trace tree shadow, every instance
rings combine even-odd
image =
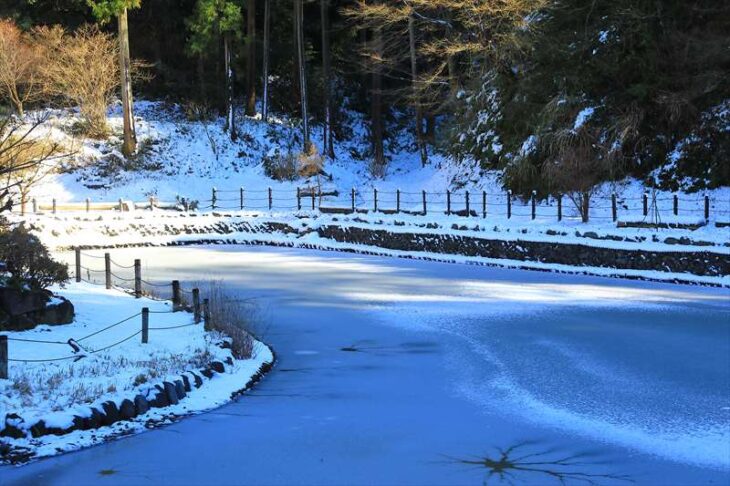
[[[504,449],[498,447],[494,454],[469,458],[458,458],[445,456],[449,463],[486,470],[483,483],[518,484],[529,482],[545,483],[549,479],[560,485],[573,484],[599,485],[608,482],[634,482],[631,477],[624,475],[596,472],[602,462],[596,459],[596,454],[586,453],[565,453],[556,448],[546,448],[535,442],[525,441]]]

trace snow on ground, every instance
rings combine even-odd
[[[52,291],[71,300],[75,307],[76,315],[73,324],[58,326],[39,326],[30,331],[2,333],[9,336],[9,360],[30,360],[30,362],[10,361],[9,366],[9,380],[0,380],[0,417],[17,412],[24,420],[24,427],[30,427],[43,418],[47,427],[69,428],[73,423],[73,416],[90,417],[92,407],[102,410],[101,403],[111,400],[119,406],[124,399],[132,399],[164,381],[173,381],[185,372],[198,370],[215,360],[224,361],[231,356],[230,350],[217,346],[226,338],[217,332],[204,332],[202,324],[194,325],[192,314],[185,312],[170,313],[170,302],[134,297],[118,290],[107,290],[97,285],[73,282]],[[61,436],[45,436],[34,439],[2,439],[16,447],[27,447],[35,451],[38,457],[79,448],[100,442],[111,436],[142,431],[148,421],[163,421],[166,417],[183,415],[211,409],[229,401],[232,394],[242,389],[264,364],[273,360],[270,349],[257,340],[254,356],[247,360],[235,360],[225,374],[217,374],[176,405],[151,410],[129,422],[121,422],[97,430],[77,431]],[[150,308],[149,343],[141,343],[141,307]],[[74,355],[72,348],[66,343],[70,338],[78,341],[83,348],[81,360],[62,359]],[[42,340],[50,343],[25,342],[16,340]],[[111,329],[106,327],[132,317]]]

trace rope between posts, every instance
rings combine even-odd
[[[8,341],[25,342],[31,343],[52,344],[56,344],[65,345],[69,344],[67,342],[42,340],[28,339],[16,338],[8,337]]]
[[[135,265],[133,264],[128,266],[122,265],[118,263],[113,260],[110,260],[112,264],[113,264],[118,267],[125,269],[131,269],[135,268]]]
[[[132,319],[141,315],[141,312],[129,317],[121,321],[115,323],[95,332],[76,340],[78,342],[82,341],[89,338],[99,334],[105,331],[122,324],[131,320]]]
[[[121,340],[115,343],[102,348],[91,351],[90,352],[91,354],[95,354],[112,348],[121,344],[133,338],[138,335],[143,331],[139,330],[133,334],[128,337]]]
[[[192,324],[188,324],[175,326],[161,327],[150,327],[147,329],[152,330],[169,330],[182,328],[189,327],[197,325],[193,323]]]
[[[156,284],[145,280],[141,280],[141,282],[147,285],[154,287],[167,287],[171,285],[169,284]]]
[[[129,278],[121,277],[117,275],[112,272],[110,272],[111,276],[120,280],[128,282],[135,281],[135,278]]]
[[[9,358],[8,361],[11,362],[32,363],[36,363],[53,362],[79,358],[80,357],[75,355],[73,356],[69,356],[60,358],[46,359],[13,359]]]
[[[80,255],[82,255],[90,258],[103,259],[105,258],[105,256],[101,256],[89,254],[84,252],[80,252]]]

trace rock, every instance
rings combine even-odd
[[[73,428],[76,430],[87,430],[88,428],[88,422],[86,418],[77,415],[73,417]]]
[[[176,380],[174,383],[175,388],[178,399],[182,399],[185,398],[186,394],[185,388],[183,383],[182,380]]]
[[[214,374],[212,370],[208,368],[205,368],[200,370],[200,374],[204,376],[209,379],[211,379],[213,375]]]
[[[169,382],[163,382],[164,391],[167,396],[168,400],[170,404],[175,405],[179,403],[179,399],[175,385]]]
[[[189,377],[185,374],[184,373],[181,377],[183,384],[185,392],[190,392],[192,388],[191,387],[190,381]]]
[[[130,420],[136,416],[136,409],[134,404],[130,399],[126,399],[122,401],[122,402],[119,408],[119,414],[122,420]]]
[[[202,378],[198,375],[194,373],[191,372],[194,381],[194,385],[196,388],[200,388],[202,386],[203,382]]]
[[[14,413],[6,414],[5,421],[5,425],[4,429],[0,433],[0,437],[8,437],[18,439],[26,437],[26,433],[21,429],[21,425],[22,425],[24,421],[21,417]]]
[[[115,402],[110,401],[102,403],[102,407],[104,411],[104,417],[102,420],[102,425],[111,425],[121,420],[121,418],[118,407]]]
[[[91,416],[86,419],[86,429],[95,429],[100,427],[103,423],[105,417],[103,413],[96,408],[92,408]]]
[[[142,415],[149,411],[150,406],[146,398],[141,395],[137,395],[134,399],[134,403],[137,415]]]
[[[41,420],[29,428],[33,438],[35,438],[43,436],[48,434],[45,423],[43,420]]]
[[[54,297],[50,292],[41,290],[24,290],[7,287],[0,287],[0,329],[18,331],[31,329],[39,324],[58,325],[72,323],[74,315],[74,306],[67,300],[60,297]]]
[[[213,361],[210,366],[212,370],[216,372],[221,374],[225,372],[225,367],[223,363],[219,361]]]
[[[54,301],[41,310],[28,315],[28,317],[38,324],[57,325],[69,324],[73,321],[75,313],[74,306],[67,299],[60,297],[54,297]]]

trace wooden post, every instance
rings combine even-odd
[[[155,206],[155,201],[153,196],[152,195],[149,199],[150,211],[154,210]]]
[[[148,343],[149,325],[149,308],[145,307],[141,311],[142,319],[142,343],[144,344]]]
[[[141,259],[134,259],[134,274],[135,298],[141,298],[142,292],[141,264]]]
[[[106,253],[104,254],[105,264],[105,277],[106,289],[111,289],[112,287],[111,264],[111,262],[110,253]]]
[[[200,295],[199,290],[200,289],[196,288],[192,290],[193,307],[194,313],[194,323],[199,324],[201,320],[201,314]]]
[[[643,194],[643,216],[645,216],[645,218],[648,214],[648,194],[649,193],[645,192]]]
[[[8,336],[4,335],[0,335],[0,379],[6,380],[9,378],[8,369]]]
[[[612,219],[615,223],[617,220],[617,197],[615,193],[612,193],[611,197],[612,213]]]
[[[243,210],[244,208],[244,188],[242,187],[241,186],[239,190],[240,202],[240,210]]]
[[[531,196],[531,219],[534,220],[536,219],[536,192],[537,191],[533,190]]]
[[[400,209],[401,193],[400,189],[397,189],[396,194],[396,212],[399,213],[400,213]]]
[[[590,218],[590,209],[589,202],[590,204],[590,199],[588,194],[584,194],[583,197],[583,209],[584,207],[583,221],[584,223],[588,223]]]
[[[447,215],[451,215],[451,194],[450,190],[447,190],[446,194],[447,198]]]
[[[466,191],[465,194],[465,198],[466,216],[469,217],[470,215],[470,195],[469,191]]]
[[[32,206],[33,212],[35,215],[38,211],[38,207],[36,198],[33,198],[32,201]]]
[[[427,215],[427,194],[425,190],[423,190],[422,193],[422,198],[423,214],[424,216]]]
[[[172,294],[173,312],[176,312],[180,310],[182,306],[182,298],[180,284],[179,280],[172,280]]]
[[[378,193],[376,188],[373,189],[374,201],[374,212],[378,212]]]
[[[351,205],[352,213],[354,214],[356,211],[356,190],[357,189],[353,188],[351,190]]]
[[[487,195],[486,191],[482,191],[482,204],[483,214],[483,218],[486,218],[487,216]]]
[[[214,186],[212,189],[211,196],[211,209],[215,209],[216,208],[217,196],[217,190]]]
[[[211,330],[210,329],[210,313],[209,300],[210,299],[206,298],[203,301],[203,309],[204,325],[204,329],[207,331]]]
[[[273,204],[273,196],[272,189],[270,186],[268,189],[268,209],[271,210],[272,210]]]
[[[557,197],[558,218],[558,221],[561,222],[562,220],[562,194],[558,194]]]
[[[296,190],[297,205],[298,211],[301,211],[302,207],[301,200],[301,191],[299,187],[297,187]]]
[[[55,214],[57,213],[57,202],[55,198],[52,201],[52,213]]]
[[[81,254],[80,247],[76,247],[74,248],[75,252],[75,274],[76,282],[81,282]]]
[[[512,191],[508,189],[507,196],[507,218],[511,220],[512,210]]]
[[[118,210],[119,212],[123,212],[123,202],[122,198],[119,198],[118,201]]]
[[[312,187],[311,198],[311,207],[312,211],[314,211],[316,206],[315,205],[315,195],[314,190]]]
[[[187,198],[182,198],[182,202],[184,211],[187,213],[189,210],[189,202]]]
[[[708,195],[706,194],[704,197],[704,214],[705,220],[709,220],[710,214],[710,200]]]
[[[678,214],[678,195],[675,194],[673,197],[673,213],[676,217]]]
[[[90,212],[90,198],[86,198],[85,202],[86,206],[86,211],[87,213]]]

